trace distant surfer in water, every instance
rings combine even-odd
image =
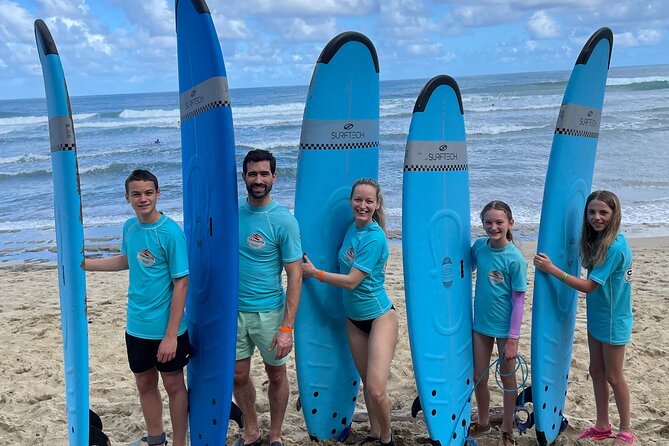
[[[284,446],[281,439],[282,425],[289,398],[289,384],[285,365],[293,348],[294,323],[300,298],[302,280],[301,261],[302,252],[298,223],[288,209],[272,199],[271,191],[276,179],[276,158],[268,151],[259,149],[248,152],[244,160],[242,177],[247,189],[247,198],[239,205],[239,302],[234,389],[235,400],[244,415],[244,432],[231,446],[258,446],[262,444],[255,405],[256,391],[250,375],[251,359],[257,346],[262,357],[269,381],[268,392],[270,412],[269,446]],[[284,294],[281,277],[284,268],[287,276],[287,288]]]
[[[167,445],[167,439],[163,426],[161,397],[157,382],[160,375],[168,395],[173,434],[172,445],[185,446],[188,414],[188,396],[184,380],[183,368],[189,362],[190,345],[184,313],[188,284],[188,261],[185,235],[179,225],[156,209],[160,194],[157,178],[147,170],[134,170],[125,181],[126,199],[137,215],[126,221],[123,229],[120,255],[99,259],[85,259],[86,271],[114,271],[129,270],[128,306],[125,338],[130,368],[134,374],[143,414],[146,422],[148,435],[142,439],[150,445]]]
[[[158,137],[154,142],[154,144],[160,144],[160,140]]]
[[[534,257],[534,265],[540,270],[551,275],[573,288],[586,294],[588,341],[590,360],[589,373],[592,379],[596,406],[596,423],[576,437],[582,439],[604,440],[614,436],[608,417],[609,397],[609,385],[612,387],[620,419],[619,432],[613,445],[635,445],[636,438],[631,428],[630,405],[630,392],[623,372],[625,347],[631,340],[633,317],[631,299],[632,253],[624,235],[620,232],[621,216],[621,207],[618,197],[612,192],[602,190],[590,193],[585,205],[580,246],[582,265],[587,271],[587,279],[569,275],[554,265],[546,254],[540,253]]]
[[[348,229],[338,254],[340,273],[324,271],[316,268],[305,254],[302,270],[305,277],[311,277],[330,285],[344,288],[344,305],[347,318],[346,327],[350,348],[356,368],[361,377],[370,423],[369,435],[358,444],[368,444],[395,445],[391,429],[391,401],[387,392],[388,375],[398,340],[398,317],[384,288],[385,268],[389,254],[385,231],[385,215],[380,185],[373,179],[363,178],[353,184],[350,196],[350,206],[355,220]]]
[[[517,395],[515,390],[506,390],[517,388],[515,373],[515,359],[517,355],[527,282],[527,263],[513,241],[512,229],[515,222],[509,205],[501,201],[492,201],[481,210],[480,216],[486,235],[476,240],[472,247],[472,265],[477,270],[474,306],[473,339],[475,396],[478,409],[478,421],[470,427],[470,434],[474,436],[489,433],[491,429],[489,409],[490,405],[490,392],[488,386],[488,368],[496,341],[499,356],[504,358],[500,365],[501,380],[505,390],[503,397],[503,418],[498,446],[509,446],[517,444],[513,435],[513,419]]]

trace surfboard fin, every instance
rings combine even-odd
[[[103,426],[102,421],[100,417],[96,412],[91,409],[89,409],[89,425],[93,426],[100,430],[103,430]]]
[[[88,446],[111,446],[111,442],[106,434],[102,432],[103,431],[94,425],[92,423],[89,427],[89,441]]]
[[[231,406],[230,411],[229,420],[234,421],[235,421],[241,430],[244,426],[244,418],[243,413],[239,407],[237,406],[235,402],[231,401]]]
[[[300,412],[302,407],[301,403],[301,399],[299,396],[295,404],[296,411]]]
[[[413,418],[416,418],[418,413],[422,410],[421,402],[420,401],[419,396],[417,396],[414,401],[413,401],[411,410],[411,414]]]
[[[107,435],[102,431],[103,425],[102,421],[100,417],[96,412],[89,408],[89,446],[110,446],[110,441]]]

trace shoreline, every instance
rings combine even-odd
[[[3,406],[0,416],[0,444],[67,446],[64,379],[56,265],[0,265],[0,292],[7,296],[0,310],[0,342],[3,346],[3,361],[0,368],[6,378],[0,385],[0,400]],[[631,391],[633,426],[642,445],[664,445],[669,434],[669,370],[662,365],[669,352],[669,319],[666,292],[669,287],[669,236],[630,239],[634,257],[633,303],[635,319],[632,342],[627,349],[625,372]],[[145,433],[145,429],[132,374],[128,369],[123,338],[127,287],[127,272],[112,273],[87,273],[91,407],[100,415],[113,444],[129,444]],[[390,372],[388,389],[395,418],[393,425],[398,446],[430,443],[421,415],[415,420],[409,415],[416,393],[407,329],[401,246],[392,243],[386,276],[387,290],[400,315],[400,339]],[[597,443],[575,441],[576,434],[593,423],[594,417],[594,399],[589,375],[584,302],[580,299],[577,317],[570,383],[565,409],[570,425],[560,438],[559,445],[567,446]],[[298,391],[293,357],[288,364],[290,395],[284,426],[285,446],[310,445],[302,414],[295,409]],[[266,439],[269,422],[266,376],[257,352],[252,362],[252,375],[257,391],[257,406],[261,431]],[[530,263],[528,274],[528,287],[519,352],[531,363],[530,353],[532,297],[534,269]],[[351,444],[367,435],[367,422],[353,422],[350,438],[345,444]],[[518,244],[527,260],[536,251],[536,242],[522,241]],[[500,433],[494,432],[477,440],[479,446],[495,446]],[[501,405],[501,392],[490,378],[492,406]],[[535,445],[534,430],[517,439],[520,446]],[[611,395],[610,406],[611,421],[615,428],[618,421],[615,403]],[[238,435],[238,428],[231,422],[228,434],[228,444]],[[163,391],[165,430],[170,431],[165,392]],[[356,411],[362,413],[366,407],[359,403]],[[336,445],[330,441],[320,441],[324,445]]]
[[[15,246],[0,249],[0,269],[16,263],[27,264],[55,264],[57,251],[55,240],[49,240],[49,244],[40,246],[28,247],[28,243],[23,243],[21,247]],[[119,237],[101,236],[92,236],[84,239],[86,257],[103,257],[120,253],[120,236],[121,228],[118,229]],[[638,225],[622,226],[622,232],[629,240],[636,239],[659,238],[669,237],[669,227],[658,225]],[[514,228],[514,241],[525,243],[536,243],[538,238],[538,226],[516,224]],[[402,229],[387,229],[387,238],[390,245],[402,245]],[[485,234],[481,226],[477,225],[471,227],[471,235],[472,241]],[[86,232],[96,232],[87,227]],[[110,227],[103,227],[108,231]]]

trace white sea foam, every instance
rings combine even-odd
[[[132,119],[159,118],[170,118],[170,121],[175,122],[174,119],[179,120],[180,116],[180,110],[178,109],[167,110],[159,109],[133,110],[134,109],[125,109],[119,113],[119,117],[125,119]]]
[[[0,157],[0,165],[7,164],[13,164],[28,163],[38,161],[43,161],[51,159],[49,155],[33,154],[24,154],[22,155],[13,156],[7,157]]]
[[[48,116],[22,116],[20,117],[4,118],[0,118],[0,126],[22,126],[40,124],[48,124]]]
[[[289,103],[273,105],[263,105],[235,106],[234,103],[232,107],[233,119],[254,119],[262,117],[289,116],[296,115],[300,117],[303,115],[305,105],[301,102],[292,102],[294,103]]]
[[[644,76],[640,77],[624,78],[609,77],[607,80],[607,86],[613,86],[628,85],[644,83],[657,82],[665,82],[669,83],[669,76]]]
[[[109,129],[132,128],[147,128],[151,127],[166,128],[179,128],[179,124],[178,117],[175,118],[167,117],[161,118],[130,119],[101,121],[96,120],[83,122],[76,125],[76,128],[81,129]]]
[[[507,133],[520,132],[528,130],[543,129],[551,126],[547,124],[545,125],[527,126],[512,124],[486,125],[474,124],[470,124],[466,123],[466,132],[468,136],[475,135],[497,135]]]

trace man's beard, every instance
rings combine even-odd
[[[265,197],[270,193],[272,189],[272,185],[263,185],[266,189],[259,193],[256,193],[253,189],[253,185],[248,186],[250,185],[246,184],[248,195],[254,199],[261,199]]]

